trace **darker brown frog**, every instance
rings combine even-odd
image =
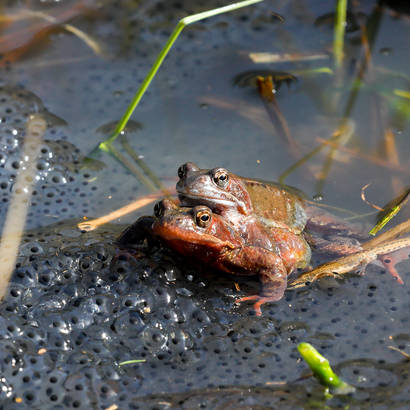
[[[163,200],[156,205],[153,217],[141,217],[132,225],[123,232],[119,239],[120,244],[128,246],[138,244],[146,238],[155,238],[176,252],[208,266],[224,272],[240,275],[258,275],[262,288],[260,294],[247,296],[236,301],[255,300],[254,308],[257,315],[261,315],[261,305],[267,302],[277,301],[281,299],[287,286],[287,276],[297,268],[305,267],[310,259],[310,249],[303,237],[285,229],[279,228],[267,229],[262,223],[255,223],[245,235],[225,218],[212,212],[205,204],[193,207],[179,207],[169,200]]]

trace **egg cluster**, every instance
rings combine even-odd
[[[22,146],[26,132],[26,123],[30,115],[39,114],[47,122],[47,127],[36,163],[35,181],[27,221],[27,229],[45,225],[63,219],[77,217],[95,212],[95,208],[90,205],[94,203],[95,194],[98,189],[94,183],[90,185],[89,181],[95,176],[94,171],[87,169],[82,170],[84,159],[80,153],[79,149],[67,141],[67,137],[64,133],[64,121],[47,111],[38,97],[28,91],[17,87],[5,86],[0,88],[0,122],[2,126],[0,137],[0,201],[2,205],[0,209],[0,220],[3,221],[7,210],[16,177],[23,162],[21,156]]]

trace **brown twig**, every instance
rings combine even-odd
[[[365,185],[361,188],[361,198],[366,204],[375,209],[379,211],[384,211],[384,209],[368,201],[365,196],[365,190],[372,184],[370,183],[369,183]]]
[[[4,55],[0,62],[0,67],[7,62],[12,62],[18,59],[25,53],[30,50],[33,44],[42,40],[53,31],[61,29],[64,22],[72,18],[89,10],[82,2],[78,2],[69,7],[57,7],[49,11],[48,18],[53,21],[39,21],[38,17],[33,23],[34,18],[26,11],[6,16],[14,22],[24,22],[14,30],[8,29],[9,33],[0,37],[0,53]]]
[[[404,356],[405,358],[409,360],[410,358],[410,354],[409,354],[402,350],[394,346],[386,346],[390,349],[398,352]]]
[[[275,128],[289,148],[290,152],[294,157],[298,157],[300,153],[299,147],[291,133],[287,122],[279,107],[275,94],[276,90],[271,76],[264,77],[258,76],[257,81],[258,90],[267,111]]]
[[[362,251],[342,257],[334,261],[323,264],[308,272],[304,273],[291,283],[289,284],[288,289],[294,289],[303,287],[323,277],[329,276],[334,277],[340,277],[340,276],[358,269],[363,271],[367,264],[377,259],[379,255],[391,253],[403,248],[410,246],[410,237],[397,239],[387,243],[382,243]]]
[[[164,195],[162,192],[158,192],[143,197],[129,204],[110,213],[95,219],[85,221],[77,224],[78,229],[88,232],[96,229],[100,226],[112,221],[137,210],[153,202]]]

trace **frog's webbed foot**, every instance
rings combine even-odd
[[[268,302],[274,302],[278,300],[275,298],[259,296],[260,295],[251,295],[245,297],[239,298],[235,300],[235,304],[238,304],[245,301],[249,301],[256,300],[256,302],[253,306],[256,316],[262,316],[261,305]]]
[[[404,283],[402,279],[397,271],[395,267],[398,263],[407,258],[403,257],[402,259],[400,256],[397,257],[394,252],[393,254],[382,255],[378,255],[378,259],[387,271],[396,279],[399,284],[403,285]],[[399,255],[399,251],[395,253]],[[407,257],[409,256],[408,254]]]

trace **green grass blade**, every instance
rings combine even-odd
[[[124,361],[119,363],[119,366],[127,365],[130,364],[143,363],[147,361],[144,359],[134,359],[132,360]]]
[[[228,12],[263,1],[264,0],[245,0],[222,7],[192,15],[185,17],[180,20],[171,34],[167,42],[159,54],[156,60],[127,109],[125,113],[118,123],[112,135],[106,140],[99,144],[99,149],[109,153],[111,143],[115,140],[125,127],[134,110],[138,105],[144,94],[158,70],[169,51],[185,26],[210,17]]]
[[[402,208],[406,204],[410,198],[410,189],[407,189],[403,194],[399,196],[399,198],[392,201],[394,203],[388,207],[386,211],[382,213],[382,216],[375,226],[370,230],[369,235],[373,236],[387,224]]]
[[[336,18],[334,32],[333,50],[335,65],[338,68],[340,68],[342,64],[344,52],[344,37],[346,24],[346,20],[347,0],[337,0],[336,14]]]

